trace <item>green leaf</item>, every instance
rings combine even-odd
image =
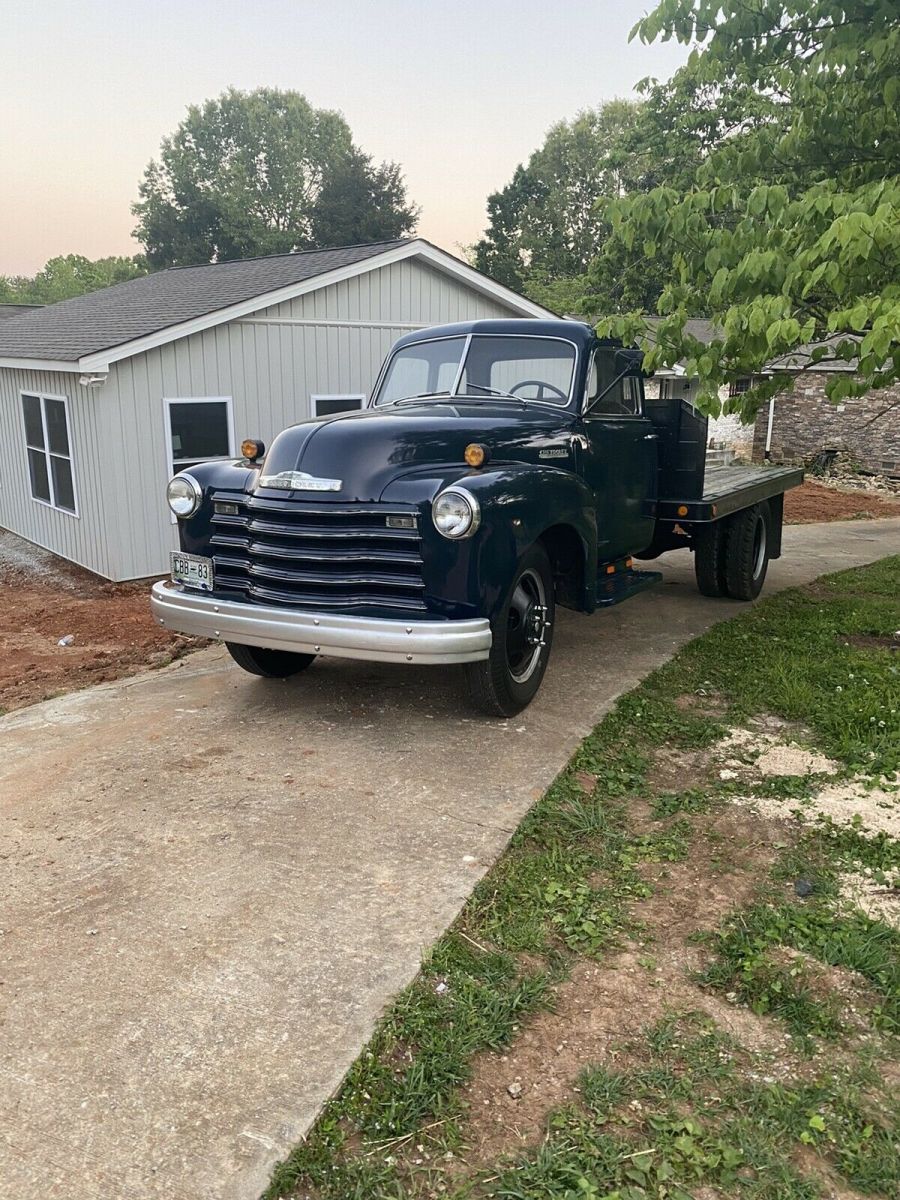
[[[760,216],[765,212],[767,203],[768,189],[767,185],[760,185],[751,192],[748,202],[748,212],[754,216]]]

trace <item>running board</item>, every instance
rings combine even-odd
[[[613,572],[605,572],[598,576],[596,602],[598,607],[608,607],[619,603],[659,582],[663,577],[661,572],[640,571],[629,568],[617,569]]]

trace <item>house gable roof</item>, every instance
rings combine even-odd
[[[822,342],[811,343],[798,347],[794,353],[771,360],[758,373],[764,375],[776,373],[838,372],[853,373],[857,370],[857,359],[839,359],[830,352],[838,345],[848,340],[862,340],[851,334],[840,334]],[[709,345],[722,331],[713,321],[706,318],[688,318],[685,323],[685,331],[704,345]],[[680,362],[671,367],[660,368],[654,373],[661,377],[685,376],[684,364]],[[654,341],[654,331],[662,318],[647,316],[648,339]],[[818,361],[813,361],[813,351],[824,350],[828,352]]]
[[[43,366],[49,369],[94,371],[107,369],[109,363],[335,282],[410,257],[421,258],[526,316],[553,315],[421,239],[401,239],[392,241],[169,269],[4,320],[0,326],[0,366]]]

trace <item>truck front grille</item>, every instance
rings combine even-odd
[[[323,503],[243,497],[236,499],[232,493],[215,497],[211,546],[215,575],[215,589],[250,602],[334,610],[380,609],[425,610],[420,537],[416,510],[369,504]],[[387,517],[414,517],[414,528],[388,528]]]

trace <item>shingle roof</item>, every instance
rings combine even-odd
[[[0,304],[0,320],[6,320],[21,315],[33,312],[44,306],[38,304],[5,302]]]
[[[0,357],[71,361],[112,348],[181,323],[367,259],[407,243],[408,239],[170,269],[11,317],[0,324]]]
[[[819,347],[832,348],[847,340],[862,340],[851,334],[839,334],[825,341],[802,345],[792,354],[768,361],[762,373],[811,371],[828,373],[835,372],[856,372],[858,364],[857,359],[841,360],[829,355],[816,364],[811,361],[812,351]],[[712,321],[706,318],[688,318],[685,323],[685,331],[707,346],[721,333],[720,328]],[[653,329],[662,319],[657,317],[647,317],[648,338],[653,341]],[[656,373],[660,375],[672,374],[674,368],[662,368]]]
[[[710,344],[719,331],[714,322],[706,318],[688,318],[685,322],[685,332],[705,345]],[[648,337],[653,341],[653,332],[656,326],[661,322],[662,318],[650,316],[646,318],[648,329]]]

